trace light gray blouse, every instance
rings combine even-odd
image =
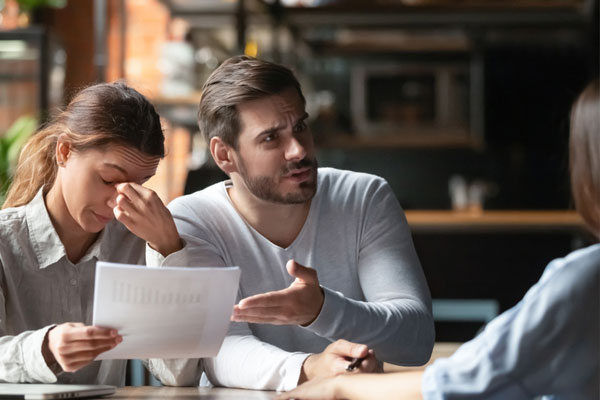
[[[40,190],[34,199],[27,205],[0,211],[0,382],[79,383],[109,384],[124,386],[126,360],[95,361],[74,373],[61,372],[57,377],[46,364],[41,353],[41,346],[48,329],[56,324],[67,322],[81,322],[91,325],[93,303],[95,268],[97,260],[137,264],[145,264],[145,242],[131,233],[121,224],[115,220],[108,223],[97,240],[77,264],[71,263],[67,258],[65,249],[51,222]]]

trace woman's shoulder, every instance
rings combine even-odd
[[[23,229],[27,226],[25,206],[19,206],[0,210],[0,237],[3,237],[7,235],[13,236],[15,232],[21,231]]]
[[[552,278],[557,279],[557,277],[564,282],[573,279],[580,281],[584,283],[591,277],[600,273],[600,244],[596,244],[588,247],[576,250],[561,258],[552,261],[548,266],[541,281]]]

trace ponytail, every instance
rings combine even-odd
[[[59,132],[56,125],[50,125],[37,132],[27,141],[20,154],[12,183],[9,188],[6,199],[2,208],[16,207],[24,205],[31,201],[42,187],[50,188],[55,180],[57,169],[55,158],[56,145]]]

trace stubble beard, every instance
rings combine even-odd
[[[299,169],[309,167],[311,168],[311,175],[309,179],[299,184],[299,191],[283,194],[277,192],[277,182],[275,178],[267,176],[259,176],[253,177],[249,176],[245,163],[240,158],[239,167],[239,172],[246,187],[255,197],[265,201],[281,204],[302,204],[307,202],[313,198],[316,192],[317,186],[317,170],[318,166],[315,158],[310,159],[306,158],[298,162],[289,163],[285,168],[281,170],[279,176],[284,176],[288,174],[290,170]]]

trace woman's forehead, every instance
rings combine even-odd
[[[133,147],[121,145],[114,145],[107,147],[103,154],[103,163],[129,173],[135,173],[135,175],[144,174],[153,175],[155,172],[160,160],[160,156],[153,156],[145,154]]]

